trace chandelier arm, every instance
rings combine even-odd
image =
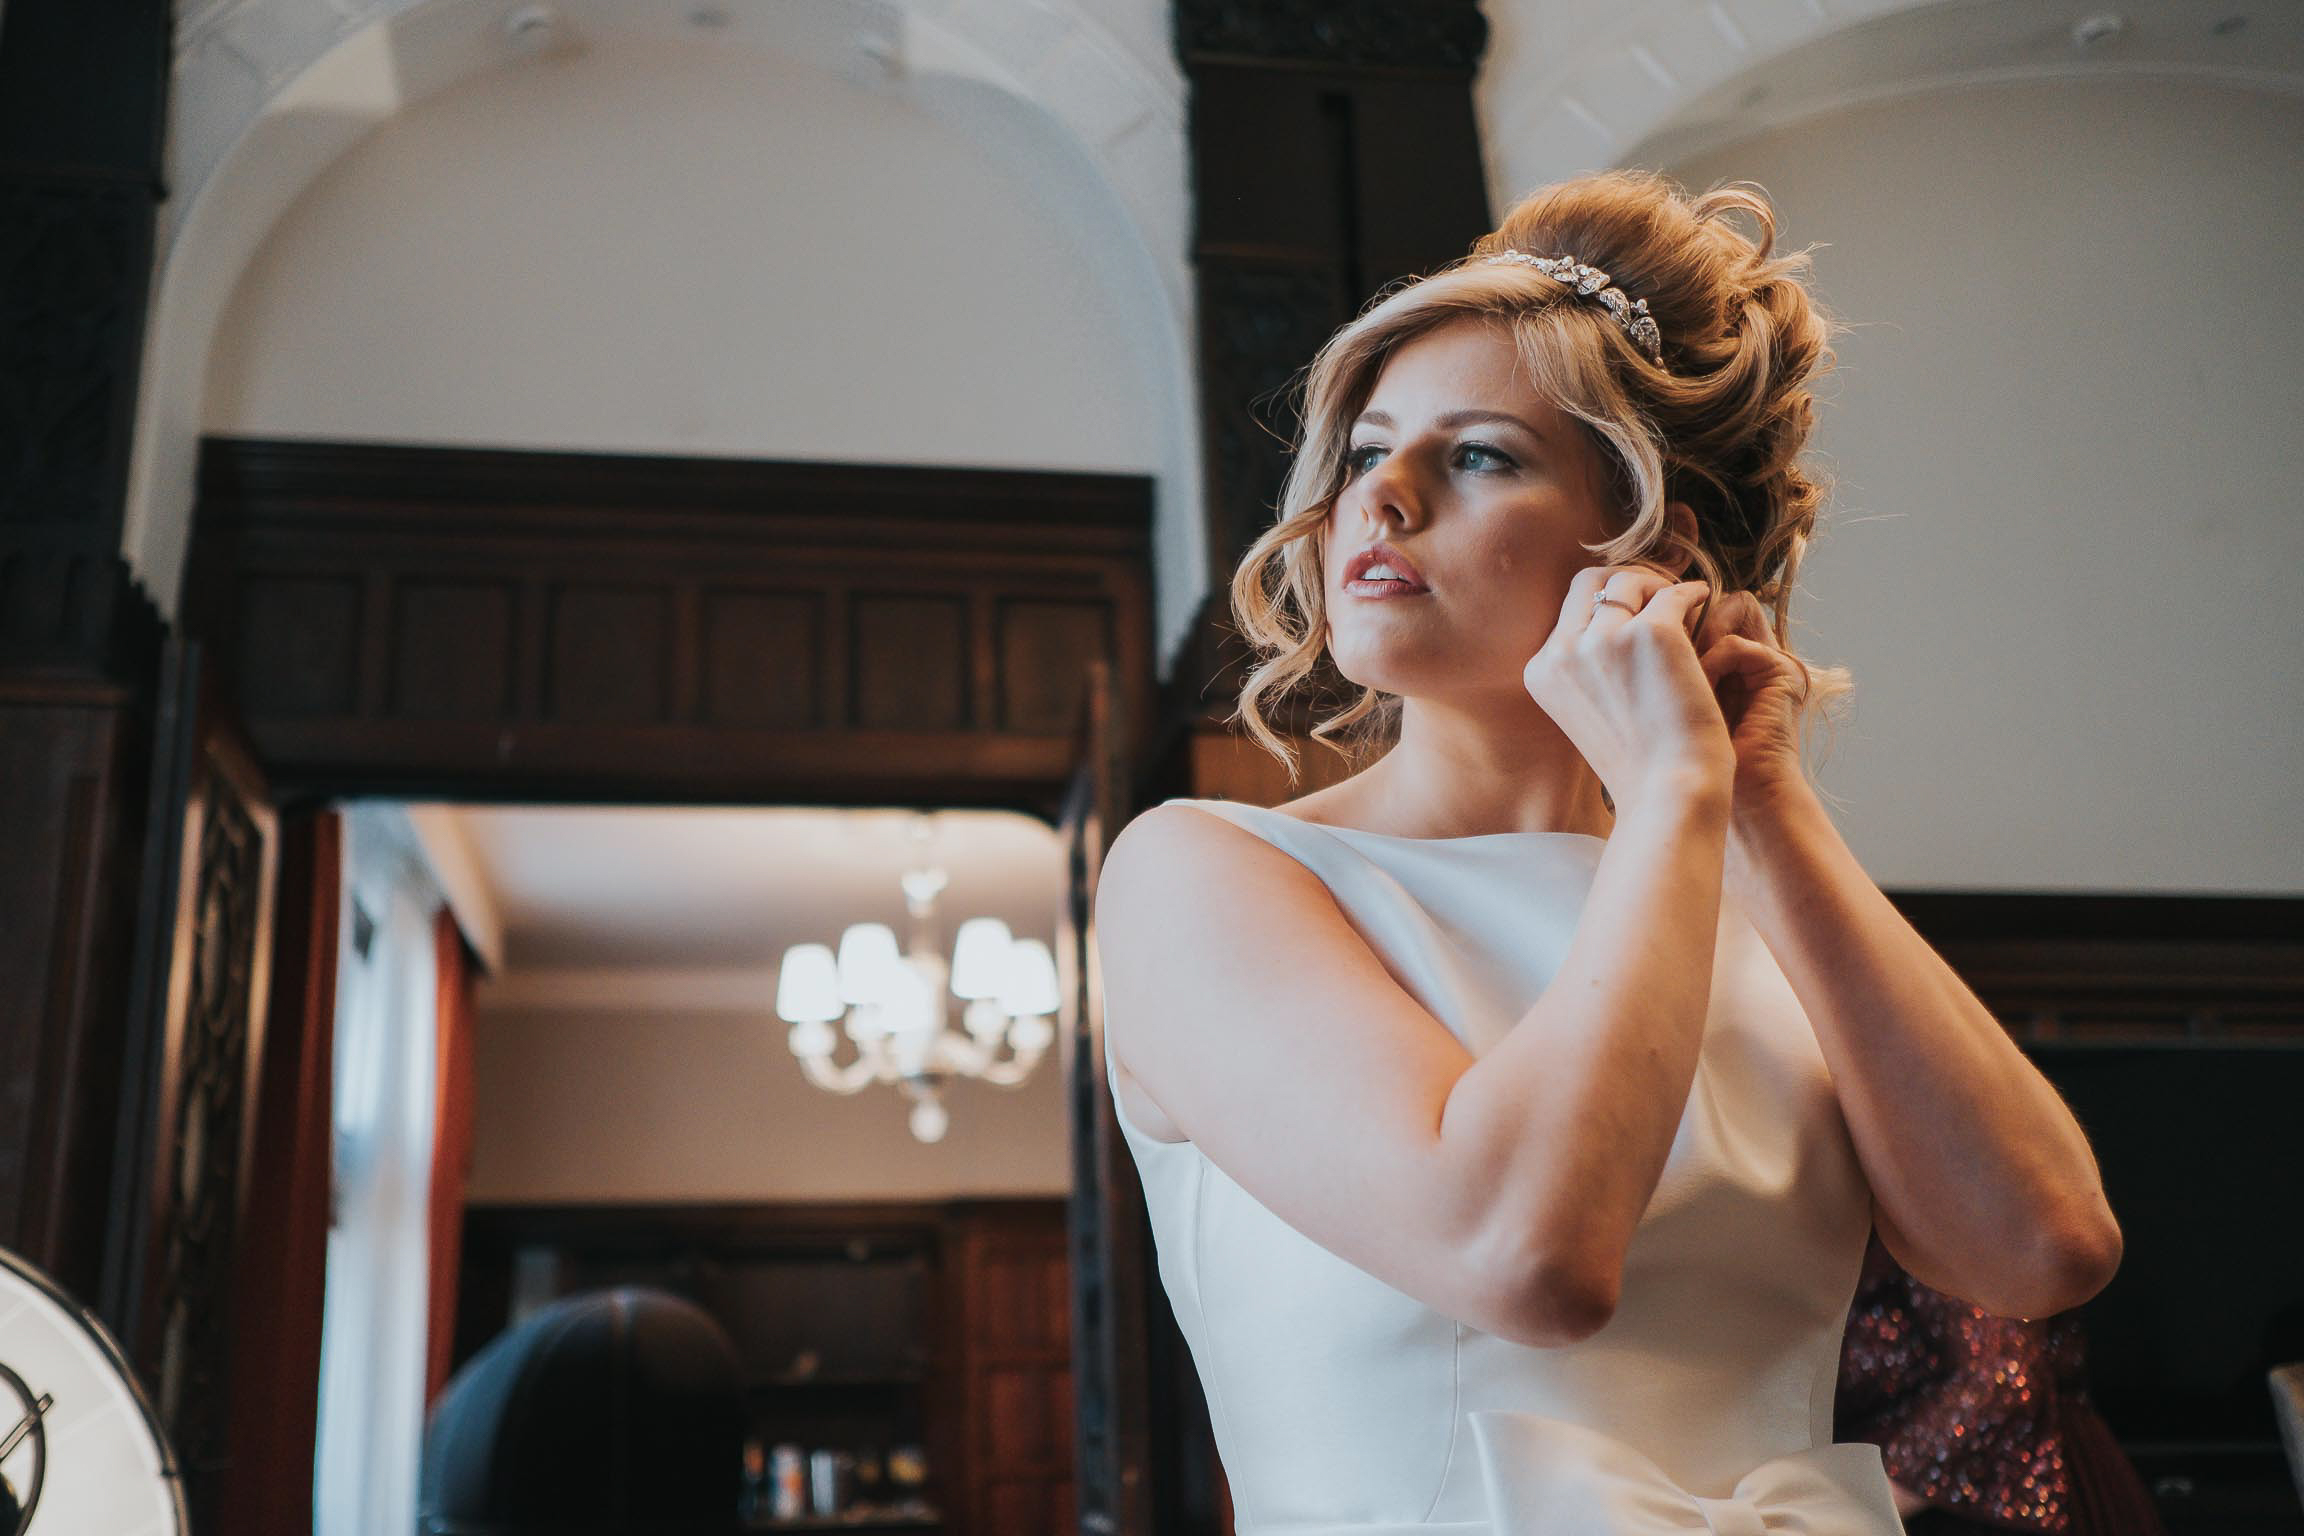
[[[978,1075],[983,1080],[1004,1088],[1019,1087],[1028,1079],[1045,1048],[1021,1050],[1007,1060],[988,1064]]]
[[[878,1064],[874,1059],[873,1053],[860,1047],[859,1055],[844,1065],[835,1065],[829,1053],[798,1058],[811,1081],[818,1087],[844,1095],[851,1095],[872,1084],[878,1076]]]
[[[992,1053],[973,1037],[947,1028],[940,1036],[937,1048],[939,1054],[952,1065],[955,1070],[970,1076],[981,1076],[994,1059]]]

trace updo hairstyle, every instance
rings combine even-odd
[[[1814,384],[1832,368],[1838,324],[1808,290],[1809,251],[1774,253],[1777,219],[1765,191],[1748,181],[1723,184],[1694,196],[1652,170],[1610,170],[1547,186],[1527,195],[1463,258],[1431,274],[1392,283],[1328,340],[1294,382],[1302,425],[1274,523],[1246,550],[1230,582],[1233,622],[1257,654],[1231,717],[1298,775],[1296,753],[1270,723],[1267,711],[1314,676],[1327,636],[1320,534],[1346,479],[1350,433],[1391,353],[1406,342],[1455,321],[1476,316],[1508,328],[1532,385],[1589,433],[1607,468],[1615,535],[1590,546],[1594,564],[1647,564],[1674,579],[1706,579],[1714,594],[1752,591],[1807,682],[1799,722],[1833,725],[1853,686],[1847,668],[1812,666],[1790,646],[1790,604],[1798,571],[1830,488],[1825,475],[1802,459],[1814,425]],[[1650,361],[1600,304],[1528,265],[1480,261],[1503,250],[1572,258],[1602,270],[1633,299],[1645,299],[1662,335],[1662,366]],[[1358,764],[1397,741],[1401,699],[1364,686],[1356,700],[1313,726],[1311,735]],[[1692,545],[1672,533],[1663,509],[1675,499],[1692,507],[1697,535]]]

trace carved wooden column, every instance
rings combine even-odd
[[[76,1296],[93,1303],[103,1263],[104,1226],[126,1041],[127,985],[149,749],[149,683],[161,625],[118,554],[161,170],[171,21],[165,0],[9,0],[0,16],[0,1242],[48,1269]]]
[[[1287,798],[1284,776],[1261,752],[1241,749],[1221,722],[1237,695],[1242,657],[1229,621],[1228,583],[1239,556],[1273,517],[1297,423],[1285,391],[1322,342],[1388,281],[1459,258],[1490,225],[1472,90],[1488,27],[1474,0],[1178,0],[1174,14],[1177,51],[1190,81],[1194,235],[1210,560],[1210,596],[1164,702],[1160,776],[1182,792]],[[1304,758],[1312,772],[1335,760],[1317,745]]]

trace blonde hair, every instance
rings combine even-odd
[[[1799,463],[1814,424],[1812,384],[1833,366],[1837,323],[1804,287],[1809,251],[1774,254],[1776,215],[1764,191],[1750,182],[1725,183],[1692,197],[1658,172],[1615,169],[1548,186],[1525,197],[1463,258],[1428,276],[1393,283],[1329,339],[1297,378],[1302,426],[1275,522],[1245,552],[1230,581],[1233,621],[1257,654],[1231,717],[1298,776],[1296,753],[1268,722],[1266,711],[1313,675],[1326,643],[1320,532],[1345,481],[1350,432],[1390,354],[1404,342],[1470,317],[1504,325],[1534,386],[1594,435],[1623,530],[1589,548],[1596,564],[1648,564],[1673,577],[1708,580],[1713,595],[1750,590],[1770,616],[1773,636],[1789,653],[1790,595],[1830,485],[1820,471]],[[1631,297],[1646,300],[1663,336],[1663,366],[1653,365],[1599,304],[1536,269],[1480,259],[1505,250],[1570,257],[1606,271]],[[1397,739],[1400,699],[1363,686],[1356,701],[1313,726],[1311,736],[1352,759]],[[1792,651],[1805,684],[1798,723],[1834,720],[1853,683],[1846,667],[1815,667]],[[1671,529],[1664,507],[1676,499],[1693,509],[1698,537],[1692,547]],[[1758,228],[1749,236],[1728,220],[1747,213]]]

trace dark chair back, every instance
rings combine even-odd
[[[626,1287],[562,1298],[498,1336],[451,1379],[431,1413],[423,1444],[418,1536],[732,1536],[739,1531],[746,1387],[736,1351],[721,1326],[694,1304],[658,1290]]]

